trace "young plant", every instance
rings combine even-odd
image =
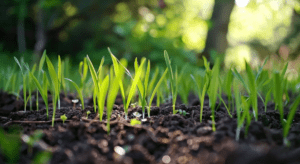
[[[33,81],[41,95],[46,107],[47,119],[49,118],[48,109],[49,108],[48,105],[48,80],[45,72],[42,71],[43,75],[43,84],[41,85],[35,76],[30,72],[30,76],[33,80]]]
[[[52,127],[54,127],[55,114],[56,110],[56,104],[59,99],[60,89],[60,83],[59,79],[60,79],[58,75],[61,75],[60,72],[60,65],[59,63],[58,65],[58,74],[55,71],[54,67],[52,63],[48,57],[47,55],[46,57],[46,61],[48,68],[48,69],[52,83],[52,92],[53,112],[52,123]],[[58,59],[60,64],[60,56],[58,56]]]
[[[219,76],[220,66],[220,62],[219,58],[217,58],[214,66],[211,73],[211,78],[209,87],[208,91],[210,107],[212,111],[212,130],[215,131],[215,108],[217,97],[219,85]]]
[[[167,67],[162,76],[155,87],[150,98],[148,102],[148,106],[149,105],[147,109],[148,113],[148,117],[150,118],[150,114],[151,106],[153,99],[155,95],[156,92],[157,94],[157,98],[159,94],[158,91],[160,86],[168,71],[168,69]]]
[[[225,91],[226,95],[228,99],[228,108],[231,109],[232,114],[234,109],[235,108],[231,108],[231,104],[233,104],[232,101],[233,100],[232,97],[232,92],[231,88],[233,80],[233,75],[231,71],[229,71],[228,71],[226,75],[225,82],[224,81]],[[229,69],[231,70],[231,68]]]
[[[239,140],[240,132],[240,131],[243,126],[244,120],[242,120],[241,114],[241,110],[242,104],[240,96],[241,97],[239,90],[238,85],[236,81],[237,80],[233,80],[234,95],[235,99],[236,112],[237,118],[237,125],[236,134],[236,138],[237,142]]]
[[[141,64],[137,70],[133,79],[132,76],[128,70],[121,64],[118,64],[121,62],[117,60],[117,59],[112,53],[109,48],[109,51],[113,62],[114,70],[114,71],[116,75],[120,74],[121,77],[118,77],[118,82],[121,90],[121,94],[123,99],[124,106],[125,118],[127,121],[128,112],[128,108],[130,104],[131,100],[134,95],[134,93],[136,89],[136,87],[140,79],[140,75],[142,74],[142,71],[145,60],[142,60]],[[124,89],[122,81],[123,71],[124,73],[123,68],[127,71],[126,72],[131,78],[133,80],[131,86],[130,85],[129,95],[128,93],[126,104],[125,103],[125,96]],[[137,59],[136,58],[135,63],[137,63]]]
[[[86,119],[88,119],[88,115],[92,112],[88,111],[87,111],[86,115],[87,113]]]
[[[119,82],[121,78],[122,73],[119,69],[119,72],[118,70],[116,76],[114,76],[113,70],[111,70],[110,75],[110,80],[108,96],[107,101],[107,132],[109,135],[110,131],[110,119],[114,103],[120,86],[119,83]]]
[[[67,119],[66,115],[64,114],[65,115],[61,115],[60,118],[62,119],[63,123],[64,125],[64,123]]]
[[[283,100],[282,102],[283,97],[284,79],[284,75],[287,69],[288,63],[287,63],[281,73],[281,74],[278,72],[273,72],[273,94],[275,102],[275,109],[277,109],[279,110],[280,118],[281,122],[284,128],[284,121],[283,104]]]
[[[43,71],[42,69],[45,61],[46,55],[46,51],[45,49],[39,63],[38,74],[37,80],[38,79],[40,79],[41,74]],[[36,94],[36,108],[37,106],[36,110],[39,110],[39,95],[37,91]],[[47,108],[47,113],[48,111],[48,107],[45,108]],[[48,120],[48,116],[47,114],[47,118]],[[34,83],[36,84],[35,80]],[[37,88],[39,91],[38,87]],[[46,105],[48,106],[48,104]]]
[[[27,72],[23,71],[23,66],[25,65],[23,60],[21,60],[21,64],[19,61],[15,56],[14,59],[19,66],[20,68],[23,79],[23,91],[24,107],[24,111],[26,111],[27,101],[27,94],[26,96],[27,88],[27,82],[26,84],[27,78],[26,73]]]
[[[93,97],[94,103],[94,108],[95,106],[96,99],[95,97],[97,97],[98,110],[99,116],[100,121],[102,121],[104,108],[105,100],[107,93],[109,82],[109,76],[108,74],[102,82],[101,80],[102,66],[104,62],[104,58],[102,58],[98,71],[98,73],[97,74],[92,63],[89,57],[87,55],[87,61],[89,68],[94,84],[94,98]]]
[[[142,107],[143,119],[145,118],[145,108],[147,104],[146,98],[148,91],[148,85],[150,73],[150,60],[148,60],[148,63],[146,73],[144,77],[144,82],[143,84],[141,79],[137,82],[138,88],[140,92],[139,91],[140,95],[139,98],[141,102]],[[135,72],[137,72],[139,67],[138,64],[137,59],[135,62]],[[144,58],[142,60],[143,63],[143,60],[147,60]]]
[[[204,103],[205,94],[208,88],[209,84],[209,78],[207,74],[202,74],[202,75],[200,74],[202,77],[195,79],[195,78],[191,73],[190,75],[194,82],[197,88],[197,93],[199,98],[200,104],[200,123],[202,123],[202,118]],[[203,86],[202,84],[204,83],[205,81],[205,83]],[[206,77],[203,77],[204,76]],[[204,82],[203,81],[204,79]]]
[[[287,120],[283,126],[283,142],[285,146],[289,146],[290,144],[288,140],[287,139],[288,134],[292,123],[297,110],[300,102],[300,97],[299,95],[291,106],[289,113],[287,117]]]
[[[130,122],[131,126],[140,125],[141,123],[142,122],[136,119],[131,119]]]
[[[251,68],[247,62],[245,61],[246,66],[246,70],[248,78],[249,89],[250,93],[249,92],[251,101],[252,102],[253,114],[255,118],[255,121],[259,120],[258,119],[258,115],[257,98],[257,86],[253,72]]]
[[[32,78],[30,77],[30,73],[34,74],[36,68],[36,64],[35,63],[31,71],[27,76],[28,76],[28,92],[29,96],[28,96],[30,108],[31,111],[32,109],[32,91],[35,87],[33,86],[35,86],[33,82],[32,83]]]
[[[175,73],[174,75],[172,70],[171,63],[171,62],[169,58],[169,56],[166,50],[164,52],[164,56],[167,67],[169,71],[169,75],[171,88],[172,99],[173,113],[174,114],[178,113],[177,112],[175,109],[176,99],[177,99],[178,83],[178,75],[177,70],[176,68]]]

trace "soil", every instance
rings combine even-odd
[[[74,107],[71,101],[75,96],[71,95],[65,96],[61,93],[61,109],[56,110],[54,127],[51,126],[52,110],[50,97],[49,119],[47,119],[44,101],[39,97],[40,110],[36,111],[35,103],[31,112],[28,104],[26,113],[24,111],[23,100],[17,100],[15,96],[0,91],[0,125],[7,133],[12,128],[21,129],[22,134],[20,151],[14,153],[19,155],[19,164],[31,163],[36,160],[39,153],[44,152],[51,152],[51,157],[48,163],[52,164],[69,163],[73,164],[114,163],[124,163],[148,164],[152,163],[171,164],[175,163],[182,164],[187,163],[202,164],[243,164],[288,163],[292,164],[300,163],[300,111],[296,113],[288,138],[291,144],[289,148],[283,145],[282,128],[279,118],[279,114],[275,109],[274,103],[269,103],[265,113],[263,104],[258,98],[259,120],[251,122],[246,136],[244,127],[241,129],[239,142],[235,140],[237,123],[236,122],[236,113],[230,118],[224,105],[217,102],[217,108],[215,113],[216,131],[212,132],[211,111],[208,106],[209,98],[205,97],[202,123],[199,122],[200,112],[200,104],[198,98],[191,94],[189,98],[189,105],[182,104],[179,96],[176,109],[186,110],[187,114],[172,114],[172,108],[171,103],[167,101],[160,106],[151,108],[150,118],[145,114],[146,121],[142,121],[141,125],[131,125],[129,120],[135,118],[134,112],[142,113],[141,107],[129,108],[129,119],[125,120],[121,97],[117,96],[111,119],[111,130],[108,136],[106,124],[106,113],[104,113],[103,122],[99,121],[98,114],[94,112],[92,99],[86,100],[86,109],[82,110],[78,104]],[[26,141],[26,137],[32,136],[34,131],[40,129],[43,133],[42,138],[33,144],[32,152]],[[0,163],[6,163],[9,159],[0,150]],[[64,113],[68,119],[63,123],[60,117]],[[289,102],[285,110],[285,115],[288,114]],[[227,96],[222,96],[227,105]],[[32,100],[35,102],[35,93]],[[91,112],[87,117],[87,111]],[[294,95],[289,95],[292,99]]]

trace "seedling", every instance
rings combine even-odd
[[[116,75],[119,74],[122,76],[123,74],[122,72],[123,68],[124,68],[127,74],[131,77],[132,81],[132,82],[129,93],[127,97],[127,102],[126,99],[123,87],[123,85],[121,77],[118,79],[119,86],[121,90],[121,94],[123,99],[124,106],[125,118],[127,121],[128,112],[128,108],[130,104],[131,100],[134,95],[134,93],[136,89],[136,87],[140,79],[140,76],[142,72],[143,65],[145,61],[146,60],[142,60],[141,65],[136,69],[136,73],[133,79],[132,75],[122,64],[118,64],[121,62],[117,60],[117,59],[112,53],[109,48],[109,50],[110,54],[113,61],[114,71]],[[137,65],[137,58],[135,61],[135,65]]]
[[[142,122],[136,119],[131,119],[130,122],[131,126],[140,125],[141,123]]]
[[[54,67],[52,63],[48,57],[49,56],[46,56],[46,60],[48,68],[48,69],[52,83],[52,91],[53,111],[52,123],[52,127],[54,127],[55,114],[56,110],[56,104],[59,99],[60,89],[60,81],[61,71],[60,66],[61,68],[60,56],[58,56],[58,75],[55,71]]]
[[[93,101],[94,99],[94,109],[96,113],[95,103],[96,105],[96,96],[97,98],[98,108],[99,118],[101,122],[102,120],[104,108],[105,99],[107,94],[109,83],[109,75],[107,75],[103,81],[103,83],[101,80],[102,66],[104,62],[104,58],[102,58],[98,71],[98,73],[97,74],[92,63],[89,57],[87,55],[87,59],[90,72],[93,80],[94,86]]]
[[[185,115],[190,114],[188,113],[184,110],[179,109],[178,111],[180,115],[187,116]]]
[[[149,100],[148,105],[149,105],[147,109],[148,113],[148,117],[150,117],[150,110],[153,99],[155,95],[156,92],[157,94],[158,99],[157,97],[157,103],[159,103],[159,98],[160,92],[158,92],[158,90],[166,75],[168,71],[168,69],[167,67],[162,76],[155,87]]]
[[[61,115],[60,118],[62,119],[63,123],[64,125],[64,123],[67,119],[66,115],[64,114],[65,115]]]
[[[108,95],[107,102],[107,132],[109,135],[110,131],[110,119],[113,107],[115,100],[116,97],[119,89],[119,82],[121,74],[121,71],[117,72],[116,76],[113,75],[113,71],[111,71],[110,74],[111,78],[110,82]]]
[[[209,87],[208,92],[209,97],[209,101],[212,112],[212,129],[213,131],[217,130],[215,128],[215,106],[218,92],[219,82],[219,76],[220,66],[220,62],[219,58],[217,58],[214,66],[212,70],[212,73]]]
[[[23,71],[23,67],[25,64],[22,58],[21,60],[21,64],[19,61],[15,56],[14,59],[19,66],[22,74],[23,80],[23,90],[24,106],[24,111],[26,111],[27,101],[26,91],[27,87],[26,88],[27,84],[26,85],[27,78],[26,73],[27,72]]]
[[[192,74],[190,75],[193,80],[194,81],[196,86],[197,86],[197,93],[199,98],[200,104],[200,123],[202,122],[202,118],[204,103],[205,94],[208,88],[209,84],[209,78],[207,74],[203,75],[202,73],[202,78],[196,80],[194,76]],[[203,79],[205,82],[206,83],[202,86],[203,82],[204,84]],[[205,77],[204,79],[203,77],[204,75]]]
[[[38,90],[40,93],[44,101],[46,106],[47,118],[48,119],[49,119],[48,108],[49,108],[48,105],[48,80],[45,72],[43,72],[43,84],[41,85],[38,81],[36,77],[30,72],[30,76],[33,80],[38,89]]]
[[[46,51],[45,49],[39,63],[38,73],[38,77],[37,79],[40,79],[40,77],[42,73],[44,74],[42,69],[45,61],[46,55]],[[39,100],[39,95],[37,91],[36,93],[36,108],[37,106],[36,110],[39,110],[39,102],[38,104]],[[34,79],[34,84],[35,84],[38,90],[39,90],[39,89],[36,83],[37,80],[35,81]],[[48,102],[46,105],[47,110],[48,112]],[[48,116],[47,114],[47,118],[48,120]],[[43,99],[45,102],[44,98]],[[33,78],[32,76],[31,78]]]
[[[169,75],[171,87],[172,100],[173,110],[173,114],[175,114],[178,112],[175,109],[176,100],[177,98],[178,83],[178,79],[177,75],[178,76],[177,70],[176,68],[175,73],[174,75],[172,70],[171,63],[171,62],[169,58],[169,56],[166,50],[165,49],[164,54],[165,61],[169,71]]]
[[[92,112],[88,111],[87,111],[86,115],[87,114],[86,118],[88,119],[88,115]]]

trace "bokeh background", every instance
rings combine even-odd
[[[46,48],[48,55],[54,59],[60,54],[63,59],[68,58],[73,65],[78,65],[81,60],[88,54],[95,63],[100,62],[102,56],[110,59],[107,47],[111,48],[112,52],[119,58],[126,58],[129,62],[133,62],[135,58],[145,57],[151,60],[152,64],[164,65],[163,50],[167,50],[174,64],[181,66],[186,62],[201,67],[203,63],[202,56],[206,56],[212,63],[217,56],[221,57],[226,68],[233,64],[240,70],[244,69],[244,58],[254,66],[258,65],[266,56],[271,55],[274,60],[280,61],[295,60],[288,68],[294,68],[297,64],[300,51],[300,0],[294,0],[125,0],[17,0],[1,0],[0,5],[0,67],[5,68],[14,63],[13,56],[19,57],[24,56],[26,62],[33,63],[37,61]],[[106,60],[106,64],[110,64],[111,60]]]

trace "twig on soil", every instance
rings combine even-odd
[[[50,122],[50,120],[48,121],[10,121],[4,124],[4,126],[7,126],[11,124],[12,123],[17,123],[32,124],[41,124],[48,123],[52,123],[52,119]],[[62,119],[56,119],[53,121],[61,121],[62,123]],[[65,120],[69,122],[70,121],[72,120]]]

